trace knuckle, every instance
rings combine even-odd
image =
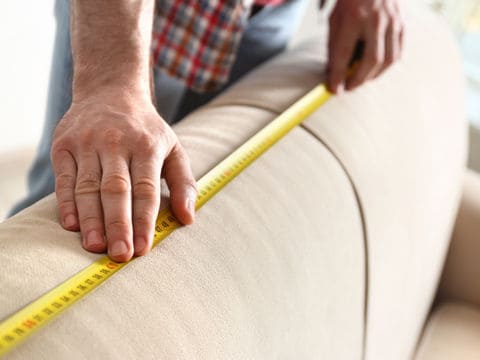
[[[376,55],[374,57],[374,66],[377,67],[383,64],[385,60],[385,56],[384,55],[380,53],[376,53]]]
[[[53,132],[53,139],[56,140],[64,136],[68,133],[68,127],[67,125],[69,121],[64,116],[58,123]]]
[[[113,194],[111,195],[130,193],[131,189],[130,181],[124,175],[120,174],[111,174],[102,181],[101,186],[101,192],[107,194]]]
[[[94,141],[95,136],[95,132],[94,129],[84,129],[79,136],[78,142],[81,147],[83,148],[87,148],[91,147]]]
[[[391,53],[387,54],[385,58],[384,65],[386,67],[387,67],[393,64],[395,60],[393,53],[392,51]]]
[[[183,191],[185,190],[190,191],[197,192],[197,185],[195,181],[191,179],[186,178],[186,179],[181,180],[174,184],[172,184],[174,188],[172,191]]]
[[[67,139],[63,138],[61,139],[57,139],[53,141],[50,153],[52,161],[54,166],[61,162],[68,156],[69,156],[69,143]]]
[[[109,150],[116,150],[121,146],[124,144],[125,138],[126,136],[124,131],[120,129],[116,128],[111,128],[104,130],[101,135],[102,140],[105,147]]]
[[[76,195],[88,194],[95,193],[99,192],[100,188],[100,174],[93,172],[89,172],[84,174],[83,174],[78,178],[75,190]]]
[[[144,133],[139,136],[137,141],[138,147],[138,152],[144,155],[150,156],[154,155],[157,151],[158,147],[158,140],[154,137],[149,134]]]
[[[177,146],[180,145],[179,139],[170,127],[162,127],[159,131],[159,136],[162,140],[167,146],[172,148]]]
[[[98,216],[92,215],[86,215],[88,216],[81,217],[80,220],[82,231],[88,229],[96,228],[100,228],[101,226],[101,220]]]
[[[61,155],[61,151],[65,151],[66,147],[67,149],[66,142],[63,138],[57,138],[53,140],[53,141],[51,149],[52,156],[57,156]]]
[[[374,30],[378,32],[379,31],[384,28],[385,28],[387,21],[386,17],[383,13],[377,12],[373,12],[371,15],[371,24]]]
[[[110,220],[106,225],[106,232],[109,233],[113,233],[118,232],[123,233],[125,234],[130,232],[130,225],[127,221],[121,220]]]
[[[353,85],[358,86],[358,85],[363,83],[365,80],[368,74],[368,71],[363,71],[360,73],[355,74],[355,77],[350,80],[350,84]]]
[[[400,19],[395,19],[395,21],[393,23],[393,29],[396,34],[398,34],[402,32],[404,28],[404,24],[402,20]]]
[[[330,56],[331,54],[331,60],[329,63],[331,69],[339,71],[343,71],[347,66],[348,60],[351,54],[352,50],[352,49],[347,46],[343,44],[337,44],[337,45],[333,47]]]
[[[384,61],[383,57],[379,51],[374,51],[369,55],[367,59],[367,63],[369,66],[371,68],[375,67],[379,65]]]
[[[344,70],[339,64],[332,63],[329,67],[329,76],[334,79],[339,80],[344,77],[343,76],[345,71]]]
[[[60,213],[65,214],[69,212],[73,209],[75,209],[75,204],[74,200],[70,199],[64,199],[62,200],[57,200],[57,205]]]
[[[138,230],[146,230],[153,224],[154,220],[153,212],[151,212],[134,217],[133,221],[137,232],[138,234]]]
[[[174,146],[172,150],[172,153],[174,153],[176,158],[180,160],[179,161],[184,163],[188,165],[190,164],[190,161],[188,156],[185,150],[181,144],[177,138]]]
[[[385,11],[385,13],[388,17],[389,21],[393,22],[394,20],[395,22],[398,17],[397,11],[394,6],[386,6]]]
[[[60,190],[65,189],[69,189],[69,188],[73,189],[75,186],[75,178],[72,174],[66,173],[60,173],[56,178],[56,188]]]
[[[368,9],[364,6],[355,6],[348,9],[346,12],[346,15],[350,17],[352,19],[357,21],[362,22],[368,19],[369,15],[369,13]]]
[[[149,179],[145,178],[138,181],[133,185],[133,196],[137,199],[143,200],[152,199],[156,197],[158,193],[158,188],[155,182],[151,179]]]

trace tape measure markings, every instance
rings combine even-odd
[[[117,263],[104,256],[91,264],[81,271],[0,323],[0,356],[13,349],[24,340],[81,299],[94,290],[117,272],[132,262],[135,258],[126,263]],[[195,207],[197,211],[201,207],[247,167],[274,144],[312,113],[331,96],[324,85],[320,84],[313,89],[253,136],[218,164],[198,181],[198,195]],[[182,226],[175,218],[168,208],[160,212],[156,220],[153,248],[176,229]]]

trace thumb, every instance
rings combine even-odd
[[[163,173],[170,191],[170,199],[171,209],[175,217],[182,223],[186,225],[193,223],[195,214],[195,206],[197,195],[197,189],[196,182],[192,173],[189,159],[185,151],[178,142],[165,160],[163,168]]]

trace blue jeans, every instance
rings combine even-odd
[[[159,112],[165,120],[171,124],[179,120],[198,107],[204,104],[256,66],[284,50],[300,21],[306,2],[305,0],[292,0],[275,7],[267,6],[250,18],[242,38],[235,62],[232,69],[230,80],[223,88],[216,92],[199,94],[188,89],[179,81],[157,70],[154,71],[155,94]],[[69,18],[70,0],[56,0],[55,11],[57,25],[48,96],[46,119],[38,151],[28,175],[28,195],[11,210],[10,216],[41,199],[55,190],[55,179],[50,159],[50,152],[53,134],[57,124],[70,107],[72,95],[72,59],[70,43]]]

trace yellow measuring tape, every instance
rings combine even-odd
[[[80,272],[0,323],[0,357],[11,350],[24,340],[103,283],[110,277],[135,259],[135,258],[126,263],[116,263],[105,256],[96,261]],[[331,95],[322,83],[313,89],[251,138],[225,159],[218,164],[198,181],[198,195],[196,203],[196,209],[200,208],[226,185],[262,154],[292,129],[305,119],[327,100]],[[159,212],[156,223],[153,246],[157,245],[171,233],[181,225],[173,216],[169,209]]]

